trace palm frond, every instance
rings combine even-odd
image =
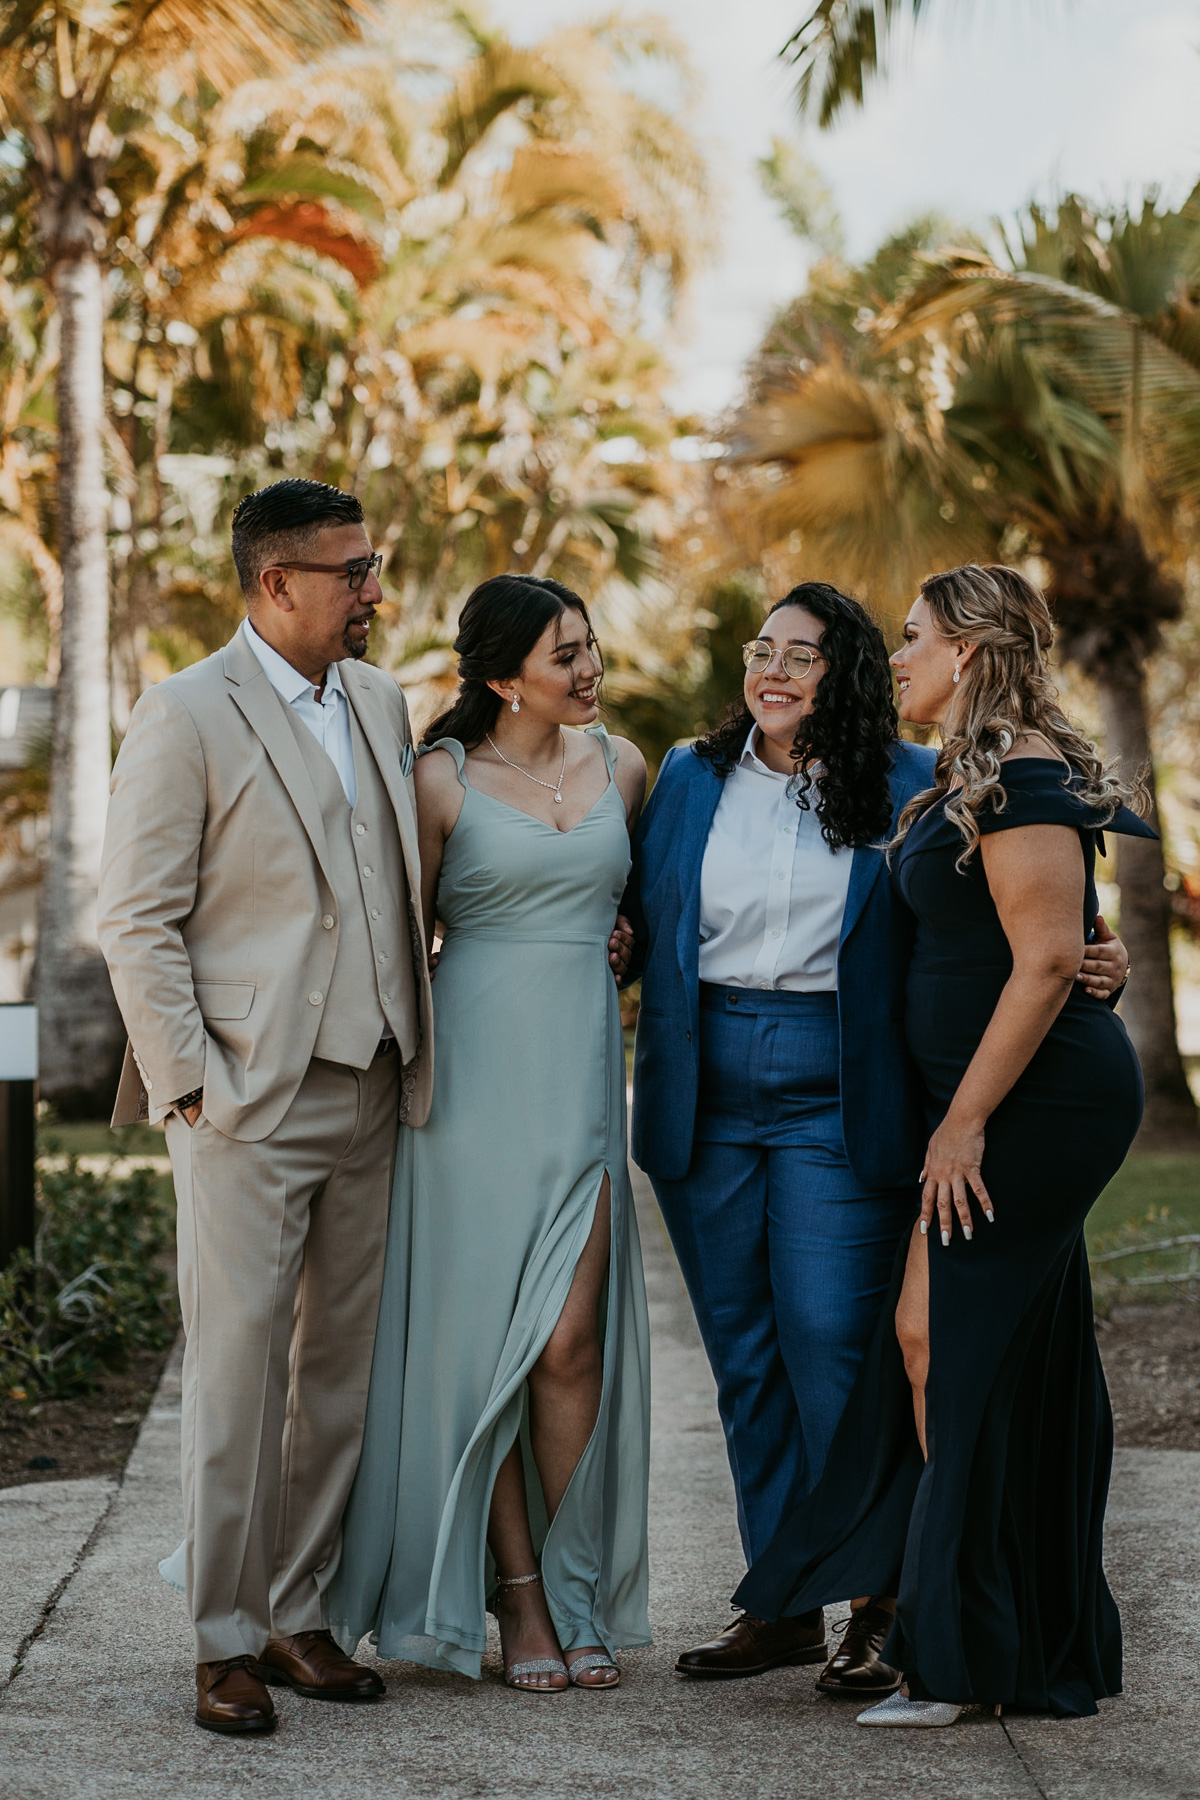
[[[889,36],[903,12],[918,20],[928,0],[818,0],[782,49],[781,56],[797,70],[796,103],[802,118],[814,118],[822,130],[832,124],[846,107],[862,106],[868,81],[883,72]]]
[[[474,150],[497,119],[525,99],[548,100],[561,94],[562,82],[541,54],[501,41],[494,43],[458,73],[438,125],[447,147],[440,178],[443,186],[455,179],[468,155]]]
[[[1048,275],[988,266],[980,258],[951,255],[942,268],[903,299],[878,327],[898,348],[932,332],[959,338],[978,318],[1013,332],[1021,345],[1053,361],[1057,378],[1097,415],[1127,435],[1163,497],[1172,501],[1193,492],[1200,463],[1200,369],[1143,319],[1109,299]]]

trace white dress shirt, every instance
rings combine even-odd
[[[333,762],[350,807],[356,803],[356,784],[349,719],[349,705],[336,661],[327,666],[322,696],[318,700],[316,688],[257,633],[247,617],[242,627],[246,639],[271,684],[307,727]]]
[[[699,973],[701,981],[733,987],[801,992],[836,991],[837,957],[853,856],[852,848],[831,849],[823,839],[814,805],[803,811],[786,793],[789,777],[769,769],[755,753],[756,727],[752,728],[735,768],[725,779],[707,841],[701,872]]]

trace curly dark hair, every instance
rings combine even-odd
[[[819,683],[812,712],[801,721],[790,751],[797,764],[797,806],[806,811],[814,802],[824,840],[832,849],[876,842],[889,834],[892,810],[888,779],[898,725],[886,645],[881,631],[862,606],[827,583],[805,581],[771,606],[767,618],[785,606],[802,607],[823,624],[821,647],[828,666]],[[710,763],[723,780],[736,764],[754,720],[743,698],[738,698],[714,730],[691,746],[695,754]],[[820,762],[824,772],[816,781],[806,765]]]

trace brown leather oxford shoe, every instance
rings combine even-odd
[[[882,1651],[892,1627],[894,1614],[888,1609],[872,1602],[852,1613],[837,1651],[818,1678],[816,1686],[824,1692],[858,1698],[866,1696],[881,1697],[893,1693],[900,1687],[903,1677],[901,1672],[882,1661]]]
[[[247,1655],[196,1664],[197,1700],[194,1722],[203,1729],[224,1734],[260,1734],[275,1730],[277,1720],[271,1696],[254,1670],[253,1660]]]
[[[355,1662],[340,1649],[328,1630],[319,1630],[271,1640],[253,1666],[261,1680],[275,1686],[286,1685],[305,1697],[328,1701],[351,1702],[373,1701],[384,1697],[386,1690],[382,1679],[373,1671]]]
[[[723,1632],[710,1641],[683,1652],[675,1664],[676,1672],[688,1676],[713,1679],[729,1679],[755,1676],[781,1666],[809,1664],[825,1660],[828,1654],[823,1621],[812,1627],[789,1618],[769,1623],[744,1612]]]

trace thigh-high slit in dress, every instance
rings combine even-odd
[[[626,1161],[624,1056],[616,988],[606,949],[630,863],[625,810],[612,776],[615,752],[599,730],[611,777],[606,791],[577,827],[566,834],[469,786],[461,744],[444,739],[465,789],[461,814],[446,844],[437,900],[446,935],[434,986],[436,1066],[432,1111],[423,1129],[401,1128],[381,1306],[361,1462],[344,1520],[342,1554],[328,1595],[330,1625],[347,1647],[369,1634],[382,1654],[477,1676],[486,1639],[485,1600],[495,1575],[485,1541],[495,1475],[514,1441],[522,1441],[531,1521],[548,1604],[564,1652],[578,1645],[629,1647],[648,1643],[646,1546],[649,1427],[648,1329],[640,1252]],[[548,1522],[528,1438],[527,1378],[562,1312],[607,1173],[611,1191],[611,1250],[600,1321],[603,1344],[602,1396],[596,1426],[552,1522]]]
[[[795,1511],[747,1576],[736,1598],[751,1612],[771,1619],[863,1593],[898,1594],[897,1620],[884,1656],[904,1670],[912,1697],[1082,1715],[1121,1688],[1121,1623],[1102,1568],[1102,1530],[1112,1456],[1112,1415],[1096,1345],[1083,1229],[1088,1210],[1123,1161],[1140,1121],[1143,1094],[1138,1060],[1116,1013],[1076,985],[1030,1063],[987,1123],[982,1173],[996,1213],[989,1226],[973,1201],[974,1240],[955,1229],[947,1249],[931,1231],[928,1243],[930,1365],[926,1391],[927,1462],[922,1457],[894,1322],[909,1240],[898,1258],[890,1294],[818,1487]],[[978,853],[958,871],[964,841],[938,802],[911,827],[892,873],[918,924],[905,1002],[908,1039],[927,1092],[930,1132],[944,1115],[992,1016],[1013,964]],[[1099,829],[1152,836],[1126,808],[1106,823],[1078,799],[1062,763],[1030,758],[1004,764],[1004,807],[980,817],[981,832],[1052,822],[1078,829],[1086,863],[1085,931],[1090,936],[1098,910],[1092,872]]]

